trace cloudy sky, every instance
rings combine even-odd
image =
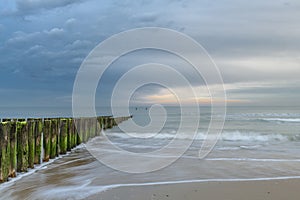
[[[296,0],[254,0],[250,1],[242,0],[215,1],[207,0],[196,1],[180,0],[144,0],[140,1],[94,0],[0,0],[0,105],[5,106],[62,106],[71,105],[73,85],[77,72],[83,60],[97,44],[114,34],[134,28],[149,27],[158,27],[169,28],[186,34],[201,44],[209,53],[219,68],[223,78],[229,103],[233,105],[279,105],[300,106],[300,2]],[[103,105],[107,103],[114,84],[123,72],[131,66],[159,60],[169,60],[171,64],[180,65],[186,75],[191,73],[180,60],[174,62],[175,58],[165,53],[154,51],[144,51],[121,59],[112,66],[99,86],[96,100],[98,105]],[[173,103],[172,98],[168,90],[155,86],[148,86],[138,90],[133,99],[134,103]],[[208,102],[207,95],[198,95],[203,103]],[[200,82],[193,85],[201,90],[202,84]],[[182,85],[175,86],[184,90]]]

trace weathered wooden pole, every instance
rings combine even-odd
[[[78,136],[77,121],[76,119],[72,119],[74,135],[74,147],[78,145],[78,140],[77,142]]]
[[[15,121],[11,121],[10,124],[10,169],[9,176],[12,177],[16,177],[17,165],[17,136],[16,123]]]
[[[77,119],[78,121],[78,125],[77,123],[78,131],[78,135],[77,144],[81,144],[83,141],[83,136],[85,125],[84,127],[84,122],[83,118],[79,118]]]
[[[27,172],[28,170],[28,155],[29,151],[28,144],[28,133],[27,122],[25,121],[18,121],[17,124],[17,171],[20,172]]]
[[[101,135],[101,134],[102,124],[101,126],[102,121],[101,117],[97,117],[97,135],[96,133],[97,136]]]
[[[103,130],[107,129],[107,117],[103,117]]]
[[[76,140],[75,138],[76,144],[77,145],[79,145],[81,143],[80,138],[80,119],[79,118],[75,118],[74,120],[73,118],[73,122],[75,127],[75,134]]]
[[[47,120],[49,119],[45,120],[44,119],[43,136],[43,143],[44,155],[43,162],[48,162],[50,158],[51,142],[51,120]]]
[[[109,115],[107,118],[107,127],[108,129],[111,128],[111,123],[112,125],[111,121],[111,117]]]
[[[51,142],[50,153],[50,159],[54,159],[57,155],[58,157],[58,149],[57,145],[58,137],[58,125],[57,127],[58,120],[54,118],[55,119],[51,119],[51,134],[50,138],[51,136],[50,144]]]
[[[95,117],[91,118],[91,130],[92,128],[91,133],[91,138],[95,137],[97,134],[97,119],[98,118]]]
[[[10,132],[10,126],[9,122],[1,122],[0,125],[0,182],[4,182],[8,180],[9,175],[10,163],[10,143],[9,145],[10,139],[9,140]]]
[[[77,130],[75,124],[75,120],[73,119],[71,119],[72,127],[72,132],[73,138],[72,136],[73,143],[72,148],[76,147],[77,145]]]
[[[60,118],[56,118],[57,122],[56,125],[57,123],[57,146],[56,144],[57,148],[56,151],[57,149],[57,157],[59,155],[61,151],[60,146],[60,125],[61,125],[60,121],[61,119]]]
[[[71,123],[69,118],[66,118],[67,128],[68,126],[67,135],[67,151],[70,151],[72,147],[72,138],[71,134],[72,130]]]
[[[41,164],[42,148],[43,148],[42,145],[42,137],[43,127],[43,123],[42,119],[36,119],[35,122],[35,128],[34,132],[35,140],[35,150],[34,163],[37,164]]]
[[[62,154],[66,154],[67,152],[67,145],[68,139],[67,141],[68,128],[68,124],[66,119],[61,119],[60,122],[60,138],[59,142],[60,148],[60,153]]]
[[[27,122],[28,138],[28,167],[33,169],[34,167],[35,150],[35,134],[34,136],[35,128],[35,122],[34,120],[30,120]]]
[[[86,125],[85,123],[86,127],[86,137],[85,141],[87,142],[91,137],[92,132],[91,134],[92,131],[91,126],[91,122],[90,118],[86,118]]]
[[[74,126],[72,118],[68,118],[68,141],[67,150],[70,151],[71,151],[72,148],[75,147],[76,143],[75,145],[74,137],[75,139],[74,134],[75,136],[74,131]]]
[[[87,123],[87,118],[85,117],[86,118],[82,118],[82,128],[83,126],[82,135],[82,142],[85,143],[86,143],[87,139],[88,126]]]

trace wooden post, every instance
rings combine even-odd
[[[44,135],[43,140],[44,155],[43,162],[48,162],[50,158],[51,140],[50,142],[51,138],[51,120],[44,120],[43,137]]]
[[[91,138],[95,137],[97,134],[97,119],[98,118],[95,117],[91,118],[91,124],[90,122],[91,130]]]
[[[77,125],[78,120],[76,119],[72,119],[73,123],[74,131],[74,147],[78,145],[78,140],[77,142],[78,138],[78,126],[77,128],[78,123]]]
[[[16,123],[15,121],[11,121],[10,124],[11,125],[10,130],[10,169],[9,176],[12,177],[16,177],[17,165],[17,136]]]
[[[72,144],[72,148],[74,148],[77,144],[77,140],[76,142],[77,138],[77,135],[75,134],[77,134],[75,125],[75,121],[71,118],[70,120],[71,126],[70,124],[71,128],[71,133],[72,137],[71,138]]]
[[[28,168],[28,155],[29,151],[28,146],[28,137],[27,122],[25,121],[18,121],[17,124],[17,171],[20,172],[27,172]]]
[[[89,140],[91,132],[90,122],[90,118],[85,118],[85,142],[87,142]]]
[[[33,169],[34,167],[35,150],[35,137],[34,133],[35,129],[35,121],[33,120],[31,120],[27,122],[28,136],[28,167]]]
[[[51,142],[50,153],[50,159],[52,159],[56,157],[57,156],[58,156],[57,146],[58,134],[58,129],[57,122],[58,124],[57,120],[58,121],[57,119],[52,119],[51,122],[51,137],[50,144]]]
[[[68,125],[68,124],[66,119],[62,119],[61,121],[60,119],[60,141],[59,139],[60,145],[60,153],[62,154],[66,154],[67,152],[67,141],[68,143],[67,139]]]
[[[59,155],[61,151],[60,146],[60,123],[61,119],[60,118],[56,118],[56,123],[57,121],[56,125],[57,135],[57,143],[56,141],[57,145],[56,143],[57,148],[56,149],[57,153],[57,157]]]
[[[85,122],[85,118],[81,118],[80,121],[81,122],[80,125],[80,133],[81,131],[80,135],[81,141],[83,144],[85,141],[85,135],[86,131]]]
[[[84,119],[82,118],[77,119],[78,121],[78,126],[77,124],[78,130],[78,137],[77,142],[78,140],[77,144],[81,144],[83,141],[84,124]]]
[[[97,131],[96,135],[98,136],[101,135],[101,126],[102,128],[101,124],[102,122],[101,117],[97,117]]]
[[[104,131],[107,127],[107,117],[103,117],[103,129]]]
[[[43,130],[43,124],[42,119],[36,119],[35,124],[34,137],[35,135],[35,152],[34,163],[37,164],[41,164],[41,156],[42,150],[43,146],[42,148],[42,143],[41,138]]]
[[[74,143],[74,133],[73,120],[70,118],[66,119],[68,120],[68,135],[67,139],[68,137],[67,151],[71,151],[71,149],[75,146]]]
[[[72,138],[71,133],[72,129],[70,119],[68,118],[66,118],[67,128],[68,126],[67,135],[67,151],[70,151],[72,147],[71,148],[72,144]]]
[[[87,120],[86,119],[88,118],[82,118],[82,138],[83,136],[82,141],[84,144],[87,140],[87,126],[88,128],[87,124]]]
[[[10,163],[10,147],[9,140],[10,142],[9,135],[10,137],[9,131],[10,133],[9,127],[10,129],[10,124],[7,122],[1,122],[0,125],[0,182],[4,182],[8,180],[9,175]]]
[[[75,138],[76,142],[76,145],[79,145],[81,143],[80,136],[80,120],[81,119],[77,118],[72,120],[74,120],[75,131],[75,135],[76,139]]]

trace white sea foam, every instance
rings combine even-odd
[[[244,113],[240,114],[232,114],[228,116],[236,116],[253,117],[279,117],[277,118],[286,117],[300,117],[300,113]]]
[[[267,121],[272,121],[287,122],[300,122],[300,118],[262,118],[262,120]]]
[[[264,142],[269,141],[285,141],[289,140],[288,136],[287,135],[277,134],[264,134],[253,132],[245,132],[235,131],[233,132],[226,132],[222,133],[221,138],[222,140],[227,141],[260,141]]]
[[[229,131],[231,132],[223,132],[220,137],[220,140],[227,141],[260,141],[264,142],[269,141],[287,141],[291,139],[288,135],[278,134],[265,134],[253,132],[251,132]],[[177,133],[176,139],[204,140],[205,139],[207,135],[204,133],[197,133],[195,139],[193,133]],[[154,136],[155,137],[150,137],[150,139],[174,139],[176,134],[168,133],[159,133]],[[133,138],[131,136],[126,134],[127,133],[108,133],[107,135],[109,136],[121,138],[125,139],[129,139]],[[154,135],[154,133],[133,133],[136,137],[134,138],[138,138],[138,135],[140,134],[142,139],[148,136]],[[292,139],[296,140],[295,139],[294,136]]]

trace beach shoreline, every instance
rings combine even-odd
[[[169,199],[176,200],[197,200],[201,199],[218,200],[268,200],[266,199],[275,200],[280,200],[285,199],[294,200],[299,199],[300,193],[299,187],[300,185],[300,178],[295,179],[266,180],[226,181],[197,182],[183,183],[161,184],[152,185],[130,186],[116,187],[91,196],[86,199],[97,199],[106,200],[110,199],[137,200],[165,200]]]

